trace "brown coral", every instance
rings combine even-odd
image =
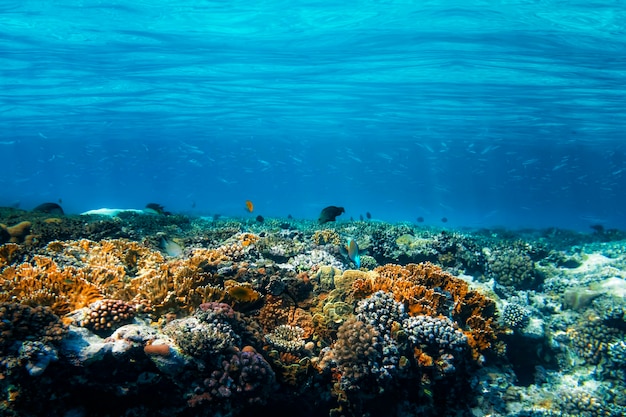
[[[320,245],[333,244],[338,245],[341,243],[341,239],[339,235],[335,230],[327,229],[318,230],[313,233],[311,239],[316,245]]]
[[[28,221],[23,221],[13,226],[8,226],[0,223],[0,230],[7,237],[10,243],[24,243],[29,244],[34,242],[35,236],[30,234],[32,223]]]
[[[8,243],[0,246],[0,269],[5,266],[13,262],[16,258],[20,251],[20,246],[14,243]]]
[[[60,342],[67,332],[67,329],[52,312],[49,308],[40,306],[35,307],[31,307],[21,304],[0,302],[0,357],[8,355],[10,350],[15,346],[15,341],[36,340],[46,343],[56,343]]]
[[[234,280],[225,280],[224,285],[225,289],[229,296],[235,304],[251,304],[255,302],[261,298],[261,294],[259,292],[252,288],[252,285],[248,283],[241,283]]]
[[[124,324],[131,322],[135,315],[135,308],[130,304],[121,300],[104,299],[95,302],[89,306],[89,310],[85,319],[81,322],[81,326],[89,328],[97,332],[105,330],[111,331]]]

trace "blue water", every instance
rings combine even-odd
[[[420,215],[426,224],[455,226],[558,227],[586,230],[595,223],[626,230],[626,6],[620,1],[248,1],[173,1],[0,1],[0,151],[3,173],[0,179],[0,205],[29,209],[45,201],[60,201],[68,214],[99,208],[141,208],[153,201],[171,211],[199,215],[288,216],[316,219],[324,205],[345,206],[345,220],[370,212],[375,220],[415,222]],[[253,215],[243,210],[247,198],[256,203]]]

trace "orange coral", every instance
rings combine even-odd
[[[15,259],[16,255],[20,248],[18,244],[12,243],[8,243],[0,246],[0,268],[1,268],[11,263]]]
[[[0,296],[0,301],[15,301],[32,306],[42,305],[51,307],[54,313],[58,315],[63,315],[80,308],[85,307],[97,300],[103,298],[103,294],[97,286],[86,279],[79,269],[71,267],[60,269],[52,259],[41,256],[35,256],[31,262],[5,268],[0,275],[0,287],[4,289]]]
[[[284,298],[277,296],[267,295],[265,302],[259,313],[258,320],[264,331],[264,332],[268,333],[279,325],[288,324],[290,315],[292,315],[295,308],[295,304],[293,300],[289,298]]]
[[[260,237],[256,235],[251,233],[244,233],[239,236],[242,246],[246,247],[250,245],[252,245],[259,241]]]
[[[247,283],[239,283],[233,280],[228,280],[224,282],[225,289],[229,296],[235,303],[244,304],[254,303],[256,301],[261,297],[260,293],[252,288],[251,284]]]
[[[428,262],[417,264],[410,264],[404,267],[399,265],[389,264],[375,268],[372,275],[358,277],[353,281],[351,296],[357,299],[362,299],[380,290],[392,293],[396,300],[405,304],[409,315],[427,314],[431,316],[448,315],[459,324],[467,336],[476,359],[480,357],[480,352],[491,347],[496,338],[497,329],[494,320],[496,312],[494,301],[475,290],[471,290],[466,282],[444,271],[440,267]]]
[[[414,352],[414,357],[419,366],[423,368],[424,367],[430,367],[434,366],[434,359],[429,355],[422,350],[415,347]]]

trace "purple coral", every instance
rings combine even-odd
[[[264,404],[269,396],[275,388],[275,374],[270,365],[261,355],[252,349],[245,349],[242,351],[238,351],[224,358],[216,369],[211,372],[210,376],[204,379],[201,385],[196,388],[193,396],[189,400],[189,404],[193,406],[205,401],[210,401],[214,403],[228,402],[232,405],[238,404],[243,406]]]

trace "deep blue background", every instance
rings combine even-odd
[[[626,10],[620,2],[528,1],[192,1],[126,2],[62,0],[1,2],[0,7],[0,151],[3,173],[0,179],[0,204],[29,209],[42,202],[61,200],[66,212],[77,213],[96,208],[143,208],[147,202],[158,202],[171,211],[199,214],[286,216],[314,219],[329,204],[346,206],[345,219],[370,212],[376,220],[413,221],[421,215],[427,224],[439,224],[445,215],[449,226],[563,227],[589,231],[592,223],[626,230]],[[256,203],[253,215],[243,210],[247,198]]]

